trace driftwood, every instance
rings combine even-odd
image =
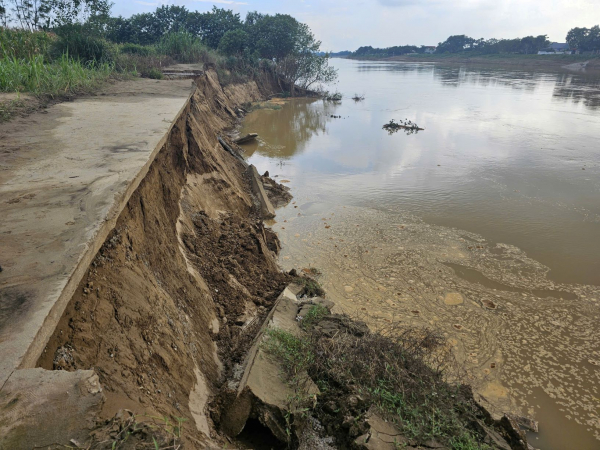
[[[246,135],[235,140],[234,141],[235,144],[244,144],[250,142],[254,140],[258,137],[258,134],[256,133],[250,133]]]

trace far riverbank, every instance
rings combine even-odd
[[[420,55],[405,55],[386,58],[367,58],[369,57],[356,58],[350,57],[346,59],[384,61],[426,62],[452,64],[462,64],[512,66],[521,68],[552,69],[563,69],[580,70],[584,66],[586,71],[600,71],[600,58],[596,55],[515,55],[511,54],[493,55],[481,55],[473,56],[462,54]]]

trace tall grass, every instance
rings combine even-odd
[[[156,49],[158,53],[170,56],[179,62],[184,63],[211,62],[215,59],[214,52],[201,43],[200,39],[187,32],[177,32],[165,35],[157,45]]]
[[[0,26],[0,58],[8,57],[25,58],[30,59],[37,55],[49,55],[52,46],[57,40],[57,36],[51,33],[40,31],[33,32],[26,30],[4,28]]]
[[[96,64],[92,67],[88,66],[77,60],[70,58],[67,54],[63,54],[55,63],[46,63],[44,56],[40,55],[27,59],[20,59],[6,56],[0,60],[0,92],[31,92],[37,95],[44,95],[52,97],[85,93],[93,90],[111,77],[114,73],[113,66],[107,63]]]

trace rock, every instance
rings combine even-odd
[[[523,428],[526,430],[537,433],[539,432],[539,426],[538,422],[532,419],[526,417],[518,416],[513,416],[513,418],[521,428]]]
[[[463,296],[459,293],[454,293],[456,292],[452,293],[448,293],[444,298],[444,301],[446,305],[454,306],[462,304],[464,301]]]
[[[369,411],[367,414],[367,422],[370,427],[369,432],[358,437],[354,442],[355,446],[362,450],[395,450],[399,448],[406,448],[408,441],[400,432],[396,426],[390,423],[385,421],[375,413]]]
[[[319,323],[315,325],[315,330],[323,334],[328,337],[332,337],[338,333],[343,332],[358,336],[362,336],[369,332],[367,325],[364,322],[354,321],[345,316],[336,314],[330,314],[322,319]]]
[[[502,435],[512,450],[528,450],[527,438],[525,432],[521,430],[517,422],[512,418],[510,416],[504,415],[497,424]]]
[[[297,269],[292,269],[287,273],[291,276],[295,276],[294,277],[298,276],[298,274],[296,270]]]
[[[335,305],[333,301],[319,297],[315,297],[311,299],[310,298],[310,302],[314,304],[320,305],[326,308],[330,311],[332,310]]]
[[[263,177],[268,177],[270,176],[269,171],[265,171],[265,174],[264,172]]]

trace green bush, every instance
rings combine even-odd
[[[164,78],[163,72],[160,69],[156,68],[151,68],[147,73],[146,77],[151,79],[155,79],[159,80]]]
[[[52,52],[55,59],[59,59],[63,54],[67,54],[72,58],[74,58],[89,65],[109,63],[114,63],[116,57],[118,53],[118,47],[117,45],[102,38],[86,33],[82,26],[75,25],[59,29],[59,39],[54,43]]]
[[[155,51],[154,47],[141,45],[132,43],[125,43],[120,48],[120,52],[124,54],[130,54],[142,56],[149,56],[154,55]]]
[[[208,56],[210,52],[208,48],[204,46],[199,38],[187,32],[178,32],[165,35],[157,45],[157,51],[161,54],[170,56],[180,63],[190,63],[207,62]]]

